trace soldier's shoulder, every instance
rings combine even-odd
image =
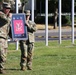
[[[2,12],[0,12],[0,17],[2,18],[6,18],[6,15]]]
[[[0,12],[0,16],[4,16],[5,15],[1,10]]]
[[[0,15],[3,14],[5,14],[1,11],[0,10]]]
[[[29,20],[29,22],[33,22],[35,21]]]
[[[28,21],[32,24],[36,24],[34,21],[30,20]]]

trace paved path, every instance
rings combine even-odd
[[[53,30],[48,30],[48,39],[51,40],[58,40],[59,38],[59,30],[57,29],[51,29]],[[61,32],[62,39],[66,39],[65,40],[73,38],[72,37],[72,32],[71,28],[66,28],[68,29],[62,29],[62,34]],[[37,30],[35,33],[35,40],[45,40],[46,36],[45,34],[45,30]],[[76,27],[74,30],[74,36],[76,40]]]

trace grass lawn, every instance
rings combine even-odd
[[[33,70],[31,71],[27,70],[25,71],[21,71],[20,68],[20,64],[19,66],[20,60],[20,50],[15,50],[15,45],[13,44],[9,44],[7,59],[7,61],[5,65],[6,66],[6,70],[7,74],[5,75],[76,75],[76,44],[73,44],[72,45],[71,41],[65,40],[67,41],[62,41],[62,44],[59,44],[58,41],[51,41],[49,42],[49,46],[45,46],[45,42],[35,42],[35,48],[33,62]],[[76,41],[74,42],[76,43]]]

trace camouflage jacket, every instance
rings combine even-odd
[[[10,22],[10,18],[5,15],[7,14],[4,14],[4,13],[0,11],[0,37],[7,38],[8,30],[8,29]]]
[[[34,36],[34,32],[37,30],[35,22],[31,21],[27,22],[29,23],[29,26],[27,26],[28,38],[29,42],[35,42]]]

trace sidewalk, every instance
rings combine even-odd
[[[71,38],[72,36],[72,31],[73,33],[72,28],[73,27],[67,26],[66,27],[62,27],[61,30],[62,39],[63,38],[68,38],[66,37]],[[54,27],[50,28],[50,30],[48,27],[48,37],[51,38],[58,38],[59,36],[59,31],[60,33],[59,28],[55,29],[52,28]],[[39,29],[35,32],[35,37],[38,38],[44,38],[45,37],[46,29],[42,27],[42,29],[40,28],[41,29],[37,28]],[[74,29],[74,35],[76,38],[76,26]]]

